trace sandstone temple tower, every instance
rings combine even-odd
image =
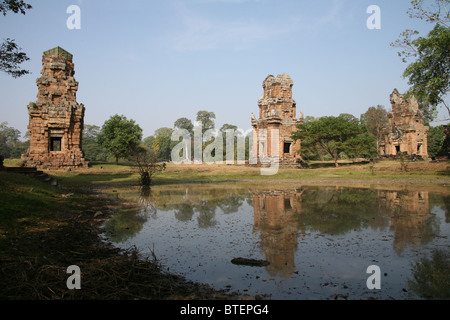
[[[74,78],[74,65],[72,61],[72,55],[60,47],[43,52],[41,77],[36,80],[38,88],[37,101],[28,105],[29,121],[28,129],[30,136],[30,146],[26,153],[21,156],[25,166],[32,167],[55,169],[60,168],[74,168],[87,167],[87,163],[83,157],[82,146],[82,136],[85,108],[83,104],[78,104],[76,100],[76,93],[78,89],[78,83]]]
[[[416,155],[424,158],[428,158],[428,145],[427,138],[429,127],[425,126],[423,122],[423,113],[419,108],[419,104],[415,97],[406,98],[395,89],[391,95],[390,99],[392,106],[392,111],[388,114],[389,122],[389,127],[385,129],[383,137],[379,144],[379,152],[380,156],[394,156],[400,153],[406,153],[409,155]]]
[[[271,74],[264,80],[263,85],[264,91],[258,102],[259,110],[259,116],[258,120],[252,113],[253,139],[253,148],[252,152],[253,156],[257,155],[260,162],[263,162],[264,158],[271,159],[275,157],[279,157],[279,163],[283,166],[296,165],[301,159],[299,152],[301,141],[295,141],[291,138],[292,132],[297,130],[296,126],[304,121],[302,113],[299,120],[296,117],[296,103],[292,96],[293,81],[288,74],[282,74],[275,77]]]

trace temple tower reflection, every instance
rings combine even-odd
[[[293,190],[295,191],[264,191],[253,193],[254,221],[254,234],[260,233],[261,241],[261,250],[265,258],[271,263],[266,268],[270,275],[278,275],[286,278],[290,277],[295,270],[295,251],[297,250],[298,238],[298,225],[296,217],[301,211],[301,191]]]

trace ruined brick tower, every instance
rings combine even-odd
[[[427,159],[428,155],[428,144],[427,139],[429,128],[423,124],[423,113],[419,108],[418,100],[414,97],[407,99],[395,89],[391,95],[390,99],[392,106],[392,111],[388,114],[389,122],[389,128],[385,129],[383,137],[379,144],[379,152],[380,156],[395,156],[400,153],[406,153],[409,155],[417,155]]]
[[[292,132],[297,130],[296,126],[304,121],[302,113],[299,120],[296,117],[296,103],[292,96],[293,81],[288,74],[283,74],[276,77],[270,75],[264,80],[263,85],[264,92],[258,101],[259,111],[259,120],[252,113],[253,139],[253,146],[252,155],[258,155],[259,161],[269,158],[279,157],[279,162],[281,166],[296,165],[301,158],[298,152],[300,148],[300,141],[295,141],[291,138]]]
[[[72,55],[60,47],[43,52],[41,77],[36,80],[38,88],[37,101],[28,105],[29,121],[28,129],[30,136],[30,146],[26,153],[21,156],[25,166],[32,167],[55,169],[60,168],[74,168],[87,167],[87,163],[83,157],[82,146],[82,136],[85,108],[83,104],[78,104],[76,100],[76,93],[78,89],[78,83],[74,78],[74,65],[72,61]]]

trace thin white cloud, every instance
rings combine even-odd
[[[293,32],[297,24],[295,20],[286,22],[285,25],[280,25],[278,20],[276,25],[271,25],[270,22],[265,23],[257,21],[238,20],[234,21],[221,21],[204,17],[184,7],[179,7],[179,13],[183,27],[183,31],[171,38],[172,44],[175,49],[179,51],[205,51],[218,49],[245,50],[253,47],[263,42],[267,42],[277,36]],[[202,0],[205,1],[250,1],[248,0]]]
[[[325,15],[318,19],[316,24],[313,26],[316,28],[320,26],[325,25],[331,24],[335,26],[341,26],[342,24],[342,13],[343,1],[341,0],[333,0],[333,2],[331,8],[329,9]]]

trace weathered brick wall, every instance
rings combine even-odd
[[[379,153],[383,156],[394,156],[400,153],[406,153],[409,155],[418,155],[425,158],[428,157],[428,135],[429,127],[425,126],[423,122],[423,113],[419,108],[418,102],[414,97],[407,99],[395,89],[390,97],[392,107],[392,111],[388,114],[389,122],[389,127],[384,132],[383,138],[380,142],[380,148]]]
[[[303,119],[296,119],[296,103],[292,96],[292,92],[293,82],[289,75],[283,74],[276,77],[270,75],[263,81],[263,94],[258,101],[259,111],[259,119],[252,117],[252,124],[254,131],[254,151],[259,155],[262,148],[264,148],[263,153],[269,157],[274,157],[279,156],[280,164],[288,163],[287,159],[293,159],[292,163],[301,158],[299,152],[301,141],[295,141],[291,138],[292,132],[297,131],[296,127]],[[272,145],[271,136],[273,130],[278,130],[278,138],[277,145]],[[259,139],[260,134],[264,129],[267,132],[266,139]],[[290,146],[286,151],[285,144]]]
[[[83,157],[82,146],[82,137],[85,109],[84,105],[76,103],[76,93],[78,89],[78,83],[74,78],[74,64],[69,58],[71,54],[50,54],[48,52],[43,54],[41,77],[36,80],[38,88],[37,101],[28,105],[29,121],[30,146],[28,150],[22,157],[24,165],[29,167],[50,168],[74,168],[87,167],[87,163]]]

